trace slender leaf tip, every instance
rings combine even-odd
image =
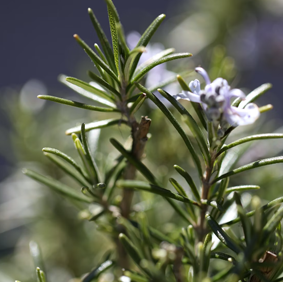
[[[126,238],[125,234],[121,233],[120,233],[118,237],[120,238],[118,239],[121,239]]]
[[[158,16],[158,19],[163,19],[167,16],[164,14],[162,14]]]

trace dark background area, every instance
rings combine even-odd
[[[61,87],[57,80],[57,74],[62,73],[71,75],[79,67],[81,58],[86,59],[85,55],[72,37],[76,33],[92,46],[97,40],[95,32],[93,28],[87,12],[87,8],[91,7],[106,32],[109,30],[108,25],[107,10],[103,0],[95,0],[73,1],[62,0],[58,1],[40,1],[30,0],[28,1],[3,1],[1,5],[0,14],[0,22],[1,38],[0,51],[1,73],[0,87],[16,85],[20,86],[30,79],[35,78],[41,80],[48,88]],[[165,13],[169,19],[174,14],[175,8],[184,1],[156,0],[148,0],[138,1],[124,0],[115,2],[125,29],[125,33],[135,30],[142,32],[153,19],[161,13]]]

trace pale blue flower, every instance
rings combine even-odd
[[[219,120],[222,115],[223,120],[228,122],[230,125],[235,126],[251,124],[259,117],[260,113],[258,108],[255,104],[251,103],[247,105],[244,109],[239,108],[231,105],[231,98],[238,98],[245,99],[245,94],[239,89],[231,89],[226,80],[222,78],[218,78],[211,82],[207,73],[203,68],[199,67],[194,70],[201,75],[205,81],[206,85],[203,91],[200,88],[200,82],[196,79],[190,82],[189,86],[192,91],[184,91],[181,93],[173,96],[178,100],[181,99],[187,100],[201,104],[207,115],[210,120],[213,121]]]

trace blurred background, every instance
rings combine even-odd
[[[75,32],[91,46],[98,40],[87,14],[87,8],[91,7],[109,37],[107,13],[104,1],[100,0],[46,2],[30,1],[7,1],[1,4],[0,15],[1,22],[0,67],[1,71],[0,88],[1,101],[0,124],[0,282],[9,282],[19,278],[22,282],[32,281],[34,270],[29,253],[29,242],[34,239],[41,247],[50,281],[64,282],[81,275],[93,268],[107,249],[111,248],[110,241],[93,224],[79,220],[76,209],[62,198],[22,175],[22,167],[29,167],[68,182],[64,175],[45,159],[41,151],[43,147],[55,147],[75,157],[71,138],[64,135],[65,130],[79,123],[102,119],[103,115],[42,101],[35,98],[39,94],[46,94],[83,100],[57,81],[57,75],[62,74],[87,80],[86,71],[94,67],[72,37]],[[164,13],[168,16],[153,38],[151,47],[165,48],[174,47],[179,52],[192,52],[194,57],[180,64],[169,64],[157,74],[162,78],[170,73],[193,69],[199,65],[207,69],[212,79],[221,76],[227,79],[232,86],[242,88],[246,93],[266,82],[272,83],[274,88],[258,101],[258,105],[273,104],[274,110],[264,114],[255,125],[237,129],[233,137],[235,139],[247,132],[283,132],[282,123],[283,115],[282,106],[281,83],[283,76],[283,0],[239,0],[235,1],[219,0],[189,0],[185,1],[153,0],[134,1],[115,1],[126,34],[142,33],[157,15]],[[168,178],[174,175],[172,167],[176,163],[187,168],[191,165],[190,159],[183,159],[186,151],[181,141],[158,110],[149,105],[141,111],[141,115],[148,114],[153,120],[151,131],[152,136],[146,150],[148,166],[155,169],[164,186],[168,186]],[[282,166],[265,167],[260,175],[251,172],[244,174],[242,180],[233,179],[233,184],[257,184],[263,187],[257,194],[264,199],[270,200],[282,194]],[[114,160],[117,154],[108,140],[112,135],[125,142],[130,134],[122,127],[93,132],[96,159],[101,167]],[[151,223],[158,223],[163,232],[170,233],[177,221],[165,202],[161,200],[148,214]],[[278,155],[283,149],[281,141],[272,141],[272,146],[267,146],[265,142],[256,143],[249,148],[249,153],[237,161],[239,165],[264,157]],[[170,90],[177,93],[179,89],[173,85]],[[148,77],[145,83],[150,84],[152,78]],[[195,75],[185,79],[190,81]]]

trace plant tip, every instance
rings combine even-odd
[[[119,235],[119,239],[125,238],[125,234],[124,233],[120,233]]]

